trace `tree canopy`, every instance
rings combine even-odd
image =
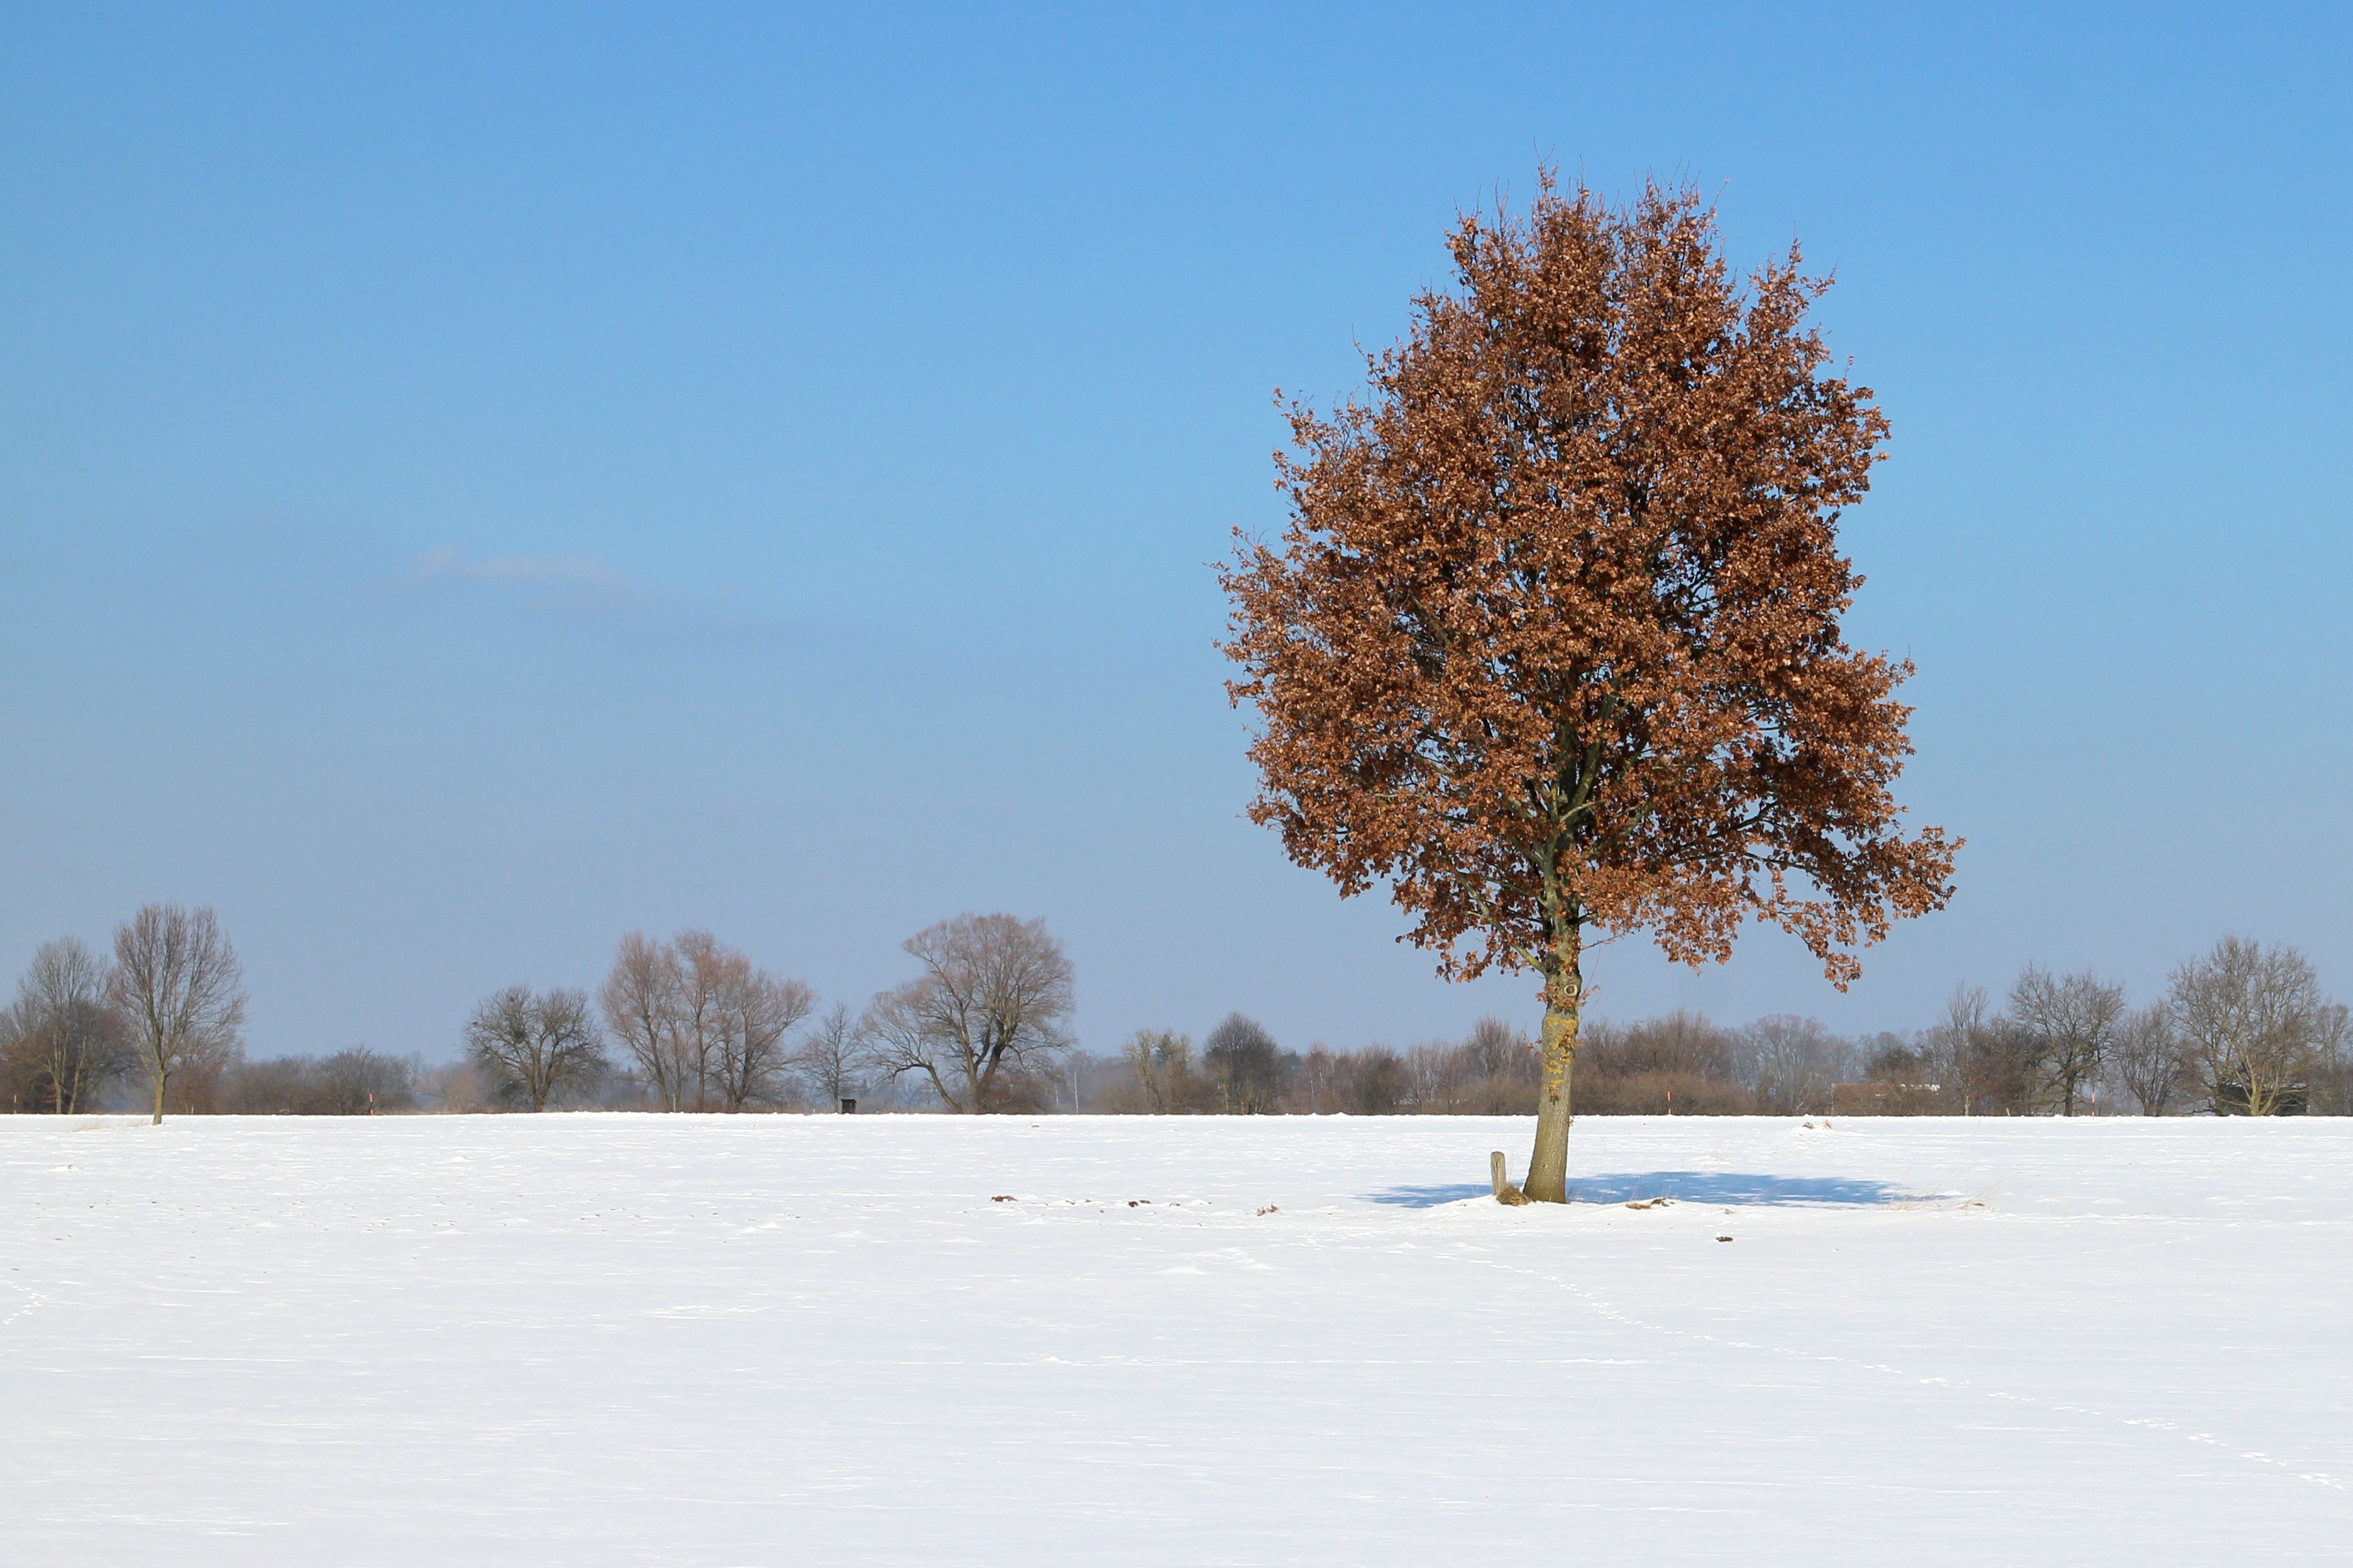
[[[1760,918],[1797,934],[1841,986],[1860,972],[1852,951],[1947,900],[1955,844],[1935,827],[1905,837],[1891,788],[1910,749],[1895,689],[1911,667],[1846,646],[1839,624],[1862,580],[1836,547],[1840,512],[1864,496],[1888,426],[1867,390],[1827,372],[1829,352],[1806,316],[1828,282],[1804,274],[1797,247],[1738,286],[1719,255],[1715,218],[1692,190],[1652,187],[1621,208],[1545,173],[1526,216],[1466,214],[1450,239],[1456,289],[1420,295],[1407,340],[1367,359],[1370,396],[1325,414],[1288,405],[1296,451],[1275,458],[1293,518],[1277,541],[1244,541],[1221,576],[1231,603],[1229,694],[1257,713],[1255,820],[1277,828],[1293,860],[1328,873],[1346,896],[1384,882],[1448,975],[1533,968],[1546,981],[1545,1114],[1557,1149],[1540,1137],[1530,1195],[1559,1197],[1584,932],[1648,931],[1669,956],[1694,963],[1726,958],[1742,921]]]

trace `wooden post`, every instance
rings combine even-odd
[[[1531,1202],[1520,1188],[1509,1183],[1506,1157],[1503,1151],[1491,1152],[1491,1184],[1495,1200],[1507,1205],[1520,1205]]]

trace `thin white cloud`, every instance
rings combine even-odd
[[[473,561],[458,547],[442,547],[419,557],[399,584],[406,588],[425,588],[439,584],[480,584],[538,591],[543,597],[609,609],[642,605],[654,596],[649,585],[634,579],[609,563],[596,557],[578,555],[501,555]]]
[[[702,592],[633,575],[600,557],[568,554],[530,555],[512,554],[474,559],[452,545],[427,552],[389,585],[396,591],[420,595],[512,595],[552,614],[625,616],[642,626],[661,626],[674,634],[690,630],[705,637],[769,636],[789,626],[773,615],[747,608],[735,594]]]
[[[557,555],[541,556],[508,555],[470,562],[458,547],[444,547],[419,557],[409,580],[417,584],[443,580],[554,585],[613,590],[633,590],[638,586],[613,564],[592,556]]]

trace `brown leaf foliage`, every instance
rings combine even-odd
[[[1450,239],[1458,288],[1418,298],[1409,338],[1368,360],[1371,397],[1325,416],[1289,404],[1296,453],[1275,458],[1293,517],[1278,542],[1243,542],[1220,575],[1231,602],[1229,695],[1258,713],[1256,821],[1280,828],[1288,854],[1355,894],[1385,880],[1446,973],[1554,965],[1563,932],[1647,931],[1676,960],[1723,959],[1744,917],[1770,921],[1800,937],[1841,985],[1860,971],[1852,951],[1947,900],[1955,842],[1933,827],[1906,838],[1890,790],[1910,749],[1894,689],[1911,666],[1847,647],[1839,623],[1861,581],[1835,545],[1840,510],[1862,498],[1888,427],[1867,390],[1825,372],[1829,353],[1805,317],[1828,281],[1803,274],[1797,248],[1738,286],[1719,257],[1714,216],[1691,190],[1653,187],[1622,208],[1544,173],[1532,211],[1465,216]]]

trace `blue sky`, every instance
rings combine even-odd
[[[1278,527],[1276,386],[1327,402],[1359,384],[1355,347],[1393,341],[1458,208],[1529,192],[1540,159],[1621,196],[1650,174],[1699,184],[1744,268],[1799,239],[1839,280],[1820,319],[1894,420],[1891,460],[1844,537],[1868,578],[1851,636],[1917,660],[1914,816],[1967,837],[1953,907],[1900,931],[1842,997],[1786,938],[1752,934],[1733,963],[1694,976],[1629,941],[1596,958],[1601,1011],[1808,1012],[1854,1032],[1923,1023],[1957,979],[2002,984],[2024,961],[2100,969],[2147,997],[2177,962],[2227,931],[2302,945],[2340,994],[2353,988],[2348,886],[2348,324],[2353,26],[2342,9],[1396,7],[1048,10],[501,7],[5,7],[0,37],[0,969],[63,931],[96,940],[148,899],[213,903],[248,961],[256,1053],[374,1047],[447,1057],[473,1001],[501,984],[592,984],[622,931],[700,924],[853,1005],[908,973],[899,940],[960,909],[1044,915],[1072,949],[1088,1045],[1250,1011],[1288,1045],[1408,1042],[1535,1008],[1526,981],[1441,985],[1378,900],[1341,901],[1246,821],[1245,722],[1224,704],[1213,562],[1233,530]]]

